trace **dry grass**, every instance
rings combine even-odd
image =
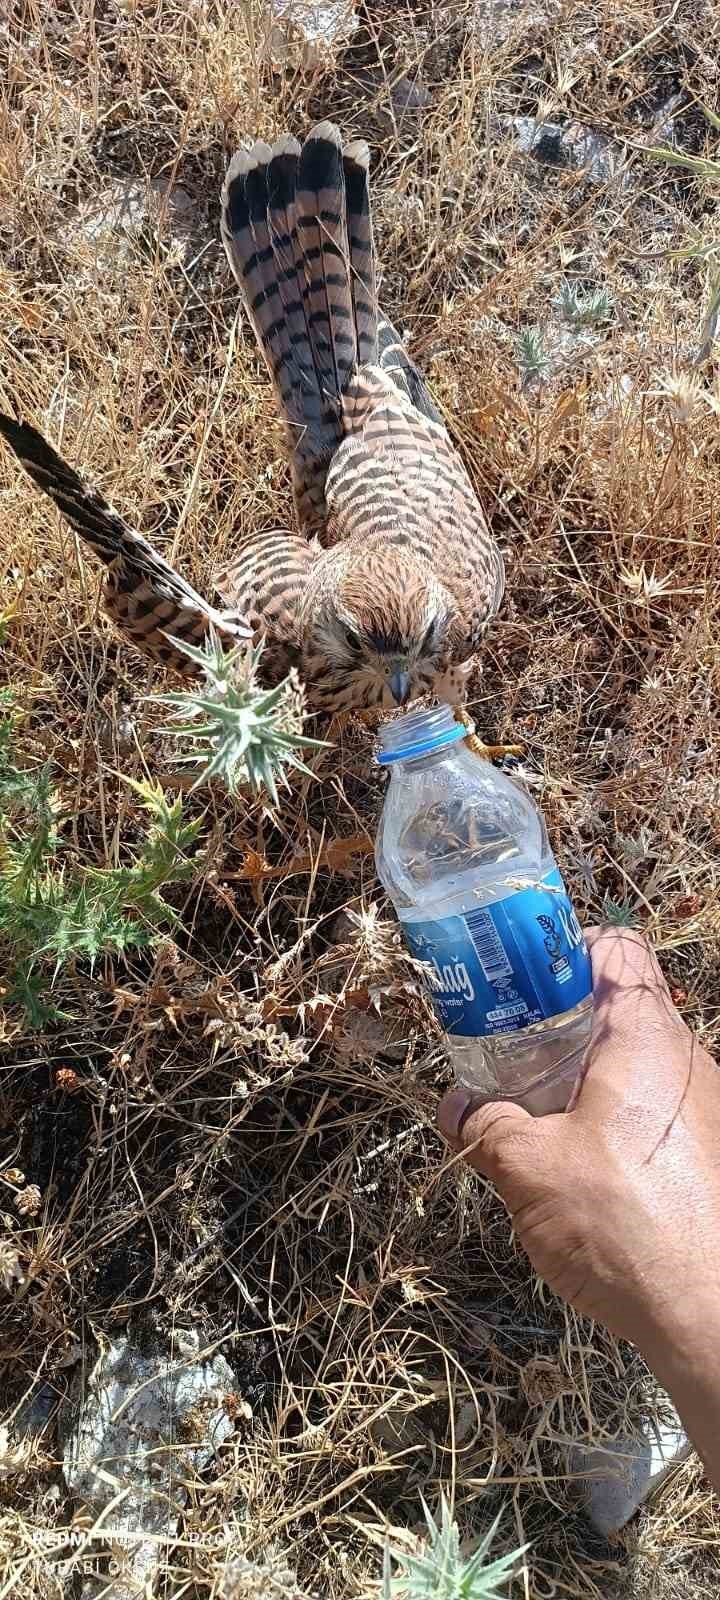
[[[334,63],[273,65],[261,0],[15,0],[0,23],[9,70],[0,72],[2,403],[39,421],[201,587],[248,530],[287,522],[291,502],[269,391],[218,247],[217,198],[225,159],[238,138],[329,114],[372,139],[385,301],[429,375],[508,554],[508,600],[491,636],[472,710],[484,735],[523,742],[577,906],[588,920],[619,907],[653,934],[688,1022],[718,1046],[720,597],[718,383],[712,356],[696,366],[713,264],[671,252],[720,238],[711,184],[649,162],[641,150],[672,135],[679,150],[713,155],[719,137],[701,107],[717,104],[718,11],[710,4],[550,0],[471,4],[369,3],[352,46]],[[185,933],[147,958],[62,979],[63,1023],[33,1036],[7,1011],[0,1102],[0,1161],[42,1191],[38,1215],[20,1215],[4,1188],[5,1228],[25,1277],[3,1299],[3,1412],[9,1420],[36,1372],[65,1392],[68,1352],[132,1318],[202,1326],[222,1344],[257,1420],[193,1490],[181,1541],[167,1552],[167,1595],[217,1596],[226,1557],[288,1551],[302,1589],[338,1598],[370,1596],[380,1569],[369,1529],[416,1524],[420,1499],[446,1484],[469,1534],[506,1503],[505,1539],[533,1541],[516,1593],[528,1600],[675,1600],[715,1589],[718,1508],[693,1463],[612,1547],[590,1534],[563,1471],[563,1441],[611,1435],[642,1411],[644,1375],[638,1357],[561,1307],[533,1278],[492,1192],[450,1163],[432,1128],[444,1071],[427,1054],[428,1017],[409,984],[368,858],[350,847],[375,826],[381,797],[368,731],[356,727],[272,817],[260,807],[211,796],[196,877],[181,907]],[[66,848],[84,862],[116,865],[137,837],[137,805],[119,773],[178,783],[149,693],[163,684],[97,614],[98,572],[7,457],[0,464],[0,610],[8,614],[3,666],[25,709],[21,760],[52,759],[67,813]],[[38,1543],[37,1527],[68,1522],[56,1459],[44,1454],[0,1482],[3,1597],[59,1595],[63,1560]],[[585,121],[613,142],[617,170],[602,180],[522,154],[507,117]],[[578,341],[555,305],[564,278],[613,295],[613,315]],[[122,180],[155,196],[144,223],[113,234],[92,223]],[[545,381],[521,381],[517,335],[545,326]]]

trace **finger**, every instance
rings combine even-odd
[[[454,1091],[445,1097],[438,1110],[438,1127],[448,1140],[468,1161],[479,1172],[497,1182],[501,1180],[507,1169],[510,1152],[517,1154],[518,1143],[537,1129],[537,1120],[515,1102],[496,1101],[477,1106],[470,1094],[463,1091]]]
[[[637,931],[622,927],[590,930],[589,944],[593,973],[593,1028],[583,1085],[576,1110],[595,1117],[612,1110],[640,1079],[651,1074],[658,1091],[663,1076],[674,1083],[678,1043],[690,1037],[671,1000],[667,985],[651,947]]]
[[[591,932],[590,944],[593,976],[594,1037],[602,1033],[604,1039],[624,1050],[637,1048],[639,1029],[659,1017],[667,1019],[673,1027],[678,1019],[662,971],[651,947],[640,933],[626,927],[610,927]]]
[[[448,1142],[459,1148],[460,1144],[460,1134],[466,1115],[474,1104],[473,1097],[470,1093],[464,1090],[453,1090],[444,1096],[437,1109],[437,1120],[438,1130]]]

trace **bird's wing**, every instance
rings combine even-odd
[[[504,591],[504,564],[469,476],[444,427],[423,415],[378,371],[359,374],[345,398],[348,437],[336,453],[326,483],[330,536],[335,540],[359,545],[382,542],[390,559],[394,548],[407,551],[455,597],[460,621],[452,652],[458,661],[476,651],[489,620],[498,611]]]
[[[381,316],[378,327],[378,360],[381,367],[392,379],[395,385],[424,417],[443,426],[443,419],[433,401],[427,385],[420,371],[409,355],[396,329],[388,319]]]
[[[214,575],[215,587],[225,602],[247,619],[256,641],[264,640],[263,676],[274,682],[299,662],[302,648],[301,607],[309,576],[316,559],[317,548],[305,539],[285,530],[274,530],[255,535],[243,545],[236,557]]]
[[[219,612],[203,599],[145,538],[128,526],[98,491],[85,485],[77,473],[34,427],[0,414],[0,433],[38,487],[49,495],[76,531],[110,569],[104,588],[104,607],[114,622],[144,653],[186,675],[194,675],[198,669],[183,652],[172,645],[171,637],[199,646],[212,626],[229,645],[251,635],[248,626],[236,614]]]

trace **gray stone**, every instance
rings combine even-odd
[[[545,27],[559,16],[560,10],[559,0],[549,0],[543,5],[528,4],[526,0],[475,0],[471,21],[471,28],[476,41],[481,47],[490,51],[505,43],[514,33],[521,31],[524,36],[533,29]]]
[[[55,1385],[47,1381],[36,1385],[21,1403],[13,1419],[13,1431],[20,1438],[31,1440],[40,1439],[48,1427],[58,1403],[59,1395]]]
[[[540,121],[528,115],[508,119],[521,150],[532,156],[541,164],[582,173],[593,184],[606,184],[620,174],[624,164],[624,155],[620,146],[581,123],[574,121],[563,123]]]
[[[229,1560],[220,1579],[219,1600],[317,1600],[317,1596],[309,1594],[300,1588],[295,1571],[283,1555],[274,1552],[257,1563],[242,1556]]]
[[[306,65],[318,64],[331,58],[349,43],[358,26],[358,21],[353,0],[282,0],[270,0],[270,48],[273,61],[283,66],[298,48]]]
[[[148,224],[159,228],[163,238],[174,246],[180,256],[185,254],[198,223],[198,209],[189,192],[163,178],[146,181],[140,178],[114,179],[91,200],[81,206],[73,229],[102,257],[127,255],[129,242]]]
[[[678,1416],[676,1421],[662,1427],[648,1419],[639,1435],[620,1437],[605,1445],[591,1446],[574,1445],[569,1454],[569,1466],[573,1476],[579,1478],[587,1516],[593,1527],[606,1538],[622,1528],[656,1490],[672,1468],[682,1462],[690,1453],[692,1448]]]
[[[419,111],[424,109],[431,103],[431,94],[425,85],[416,77],[402,76],[390,84],[390,99],[395,110],[399,112],[412,111]]]
[[[116,1557],[109,1584],[104,1577],[100,1589],[105,1600],[125,1600],[151,1590],[165,1544],[176,1534],[179,1514],[186,1498],[184,1479],[208,1466],[220,1445],[233,1433],[234,1424],[225,1405],[225,1397],[236,1389],[234,1373],[221,1353],[203,1357],[199,1335],[186,1332],[176,1337],[172,1352],[153,1333],[141,1348],[122,1335],[107,1344],[85,1382],[80,1378],[58,1417],[65,1479],[70,1492],[96,1515],[113,1505],[102,1521],[103,1532]],[[93,1579],[83,1592],[89,1597],[96,1592]]]

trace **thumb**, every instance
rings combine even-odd
[[[527,1163],[528,1146],[536,1141],[538,1134],[538,1120],[516,1103],[507,1101],[494,1101],[480,1105],[467,1090],[450,1092],[439,1105],[437,1119],[439,1131],[457,1151],[463,1153],[471,1166],[502,1188],[503,1180],[511,1178],[518,1162]]]

